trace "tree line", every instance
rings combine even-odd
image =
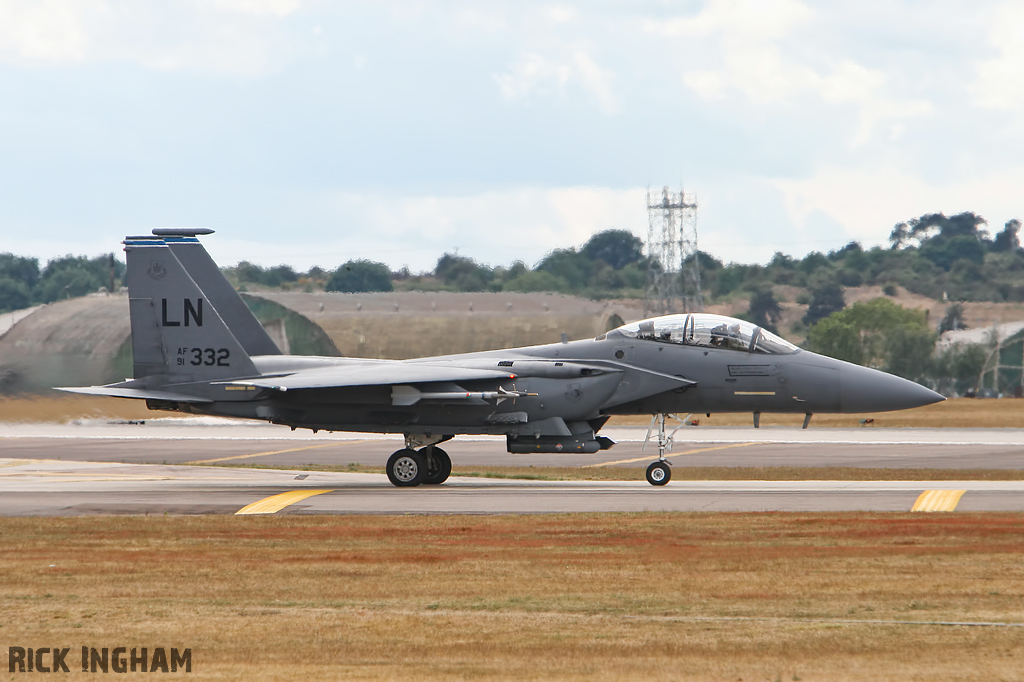
[[[9,253],[0,253],[0,313],[26,308],[34,305],[54,302],[61,299],[77,297],[102,290],[107,291],[115,290],[121,286],[125,268],[124,263],[110,254],[95,257],[75,256],[69,255],[53,259],[41,267],[37,258],[19,256]]]
[[[643,254],[643,242],[627,230],[611,229],[595,234],[579,248],[554,249],[532,268],[520,260],[507,265],[492,267],[457,253],[445,253],[437,261],[432,271],[414,274],[405,268],[392,272],[385,263],[362,259],[351,259],[332,271],[315,267],[304,273],[285,265],[268,268],[245,262],[224,270],[237,287],[257,286],[314,289],[351,293],[401,290],[476,292],[480,291],[551,292],[568,293],[596,298],[610,298],[626,296],[642,296],[647,274],[647,260]]]
[[[806,290],[804,302],[821,311],[810,316],[809,325],[827,314],[842,288],[876,284],[894,291],[896,287],[932,298],[971,301],[1024,301],[1024,252],[1019,243],[1020,220],[1012,219],[991,236],[985,220],[973,212],[947,216],[941,213],[927,214],[895,225],[887,245],[865,249],[855,241],[828,252],[812,252],[799,259],[777,251],[767,264],[727,263],[704,251],[696,253],[706,297],[716,301],[739,295],[757,295],[779,284]],[[611,229],[596,233],[580,247],[555,249],[533,266],[520,261],[494,267],[457,253],[443,253],[431,271],[413,274],[406,268],[393,271],[384,263],[363,259],[350,260],[333,271],[316,267],[302,274],[285,265],[267,268],[244,262],[227,269],[238,285],[321,287],[329,291],[356,292],[402,290],[452,291],[548,291],[598,298],[641,296],[645,287],[649,261],[643,252],[643,242],[627,230]]]
[[[857,241],[828,252],[812,252],[799,259],[777,251],[767,264],[727,263],[703,251],[697,253],[706,298],[715,302],[738,296],[763,299],[755,307],[771,314],[774,300],[767,294],[780,285],[803,289],[797,300],[810,306],[808,326],[836,310],[843,288],[877,284],[895,292],[896,286],[932,298],[959,301],[1024,301],[1024,252],[1019,243],[1020,220],[1012,219],[991,236],[986,221],[975,213],[967,212],[947,217],[941,213],[927,214],[895,225],[886,247],[863,248]],[[363,259],[352,259],[331,270],[317,266],[301,272],[288,265],[265,267],[245,261],[223,269],[236,288],[260,287],[353,292],[404,290],[447,291],[548,291],[597,298],[639,297],[644,293],[649,263],[641,240],[627,230],[611,229],[596,233],[581,246],[553,250],[533,266],[520,261],[494,267],[457,253],[443,253],[430,272],[412,273],[406,268],[393,271],[384,263]],[[91,258],[70,255],[55,259],[40,268],[39,259],[0,253],[0,310],[9,310],[83,294],[110,287],[111,258],[107,255]],[[119,286],[125,265],[114,259],[114,287]]]

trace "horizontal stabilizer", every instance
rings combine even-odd
[[[167,391],[109,386],[95,386],[91,387],[67,387],[57,388],[57,390],[73,393],[114,397],[194,403],[209,403],[214,401],[208,399],[184,394],[175,393]]]

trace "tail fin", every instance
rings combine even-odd
[[[213,230],[158,228],[153,231],[155,235],[162,237],[171,251],[205,295],[249,355],[280,355],[281,351],[222,273],[219,268],[196,237],[197,234],[210,234]]]
[[[165,376],[168,382],[174,383],[254,376],[259,374],[248,354],[227,326],[213,303],[196,283],[161,237],[127,237],[124,242],[126,255],[135,379],[156,375]]]

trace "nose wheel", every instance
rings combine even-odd
[[[651,484],[657,486],[662,486],[668,483],[671,479],[671,469],[667,461],[652,462],[647,468],[646,473],[647,481]]]

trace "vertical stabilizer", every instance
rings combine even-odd
[[[202,381],[259,375],[246,351],[228,328],[214,304],[192,278],[161,237],[129,237],[124,240],[127,268],[126,280],[129,292],[135,378],[158,375],[165,376],[168,382]]]
[[[175,256],[205,295],[249,355],[280,355],[282,351],[270,336],[229,282],[195,235],[195,230],[156,229],[154,233],[160,235]]]

